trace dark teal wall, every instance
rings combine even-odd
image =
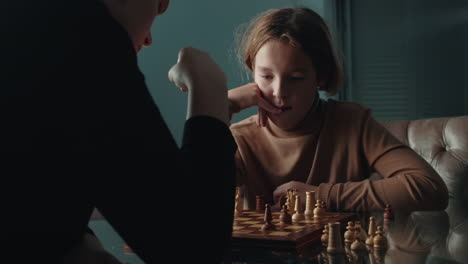
[[[348,99],[363,104],[374,110],[374,116],[378,119],[414,119],[464,115],[468,115],[468,5],[468,1],[462,0],[441,1],[437,0],[354,0],[349,2],[348,19],[350,38],[346,39],[349,49],[347,54],[348,68],[352,81],[348,83]]]
[[[141,51],[139,57],[140,66],[146,77],[149,88],[177,142],[180,142],[186,113],[186,95],[180,92],[167,78],[167,72],[176,61],[178,51],[185,46],[190,46],[207,51],[211,54],[214,59],[223,69],[226,73],[228,78],[228,87],[232,88],[244,84],[246,80],[242,81],[240,69],[233,54],[234,30],[239,24],[244,23],[260,12],[270,8],[298,5],[304,5],[312,8],[321,14],[322,10],[322,0],[297,1],[275,0],[249,0],[227,1],[212,0],[206,1],[175,0],[170,2],[170,9],[162,16],[157,18],[152,32],[154,41],[153,45]],[[254,113],[254,108],[234,117],[232,121],[237,121]]]

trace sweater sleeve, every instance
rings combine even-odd
[[[395,208],[403,210],[441,210],[445,209],[448,203],[448,191],[446,186],[442,179],[434,169],[424,159],[408,146],[401,143],[389,132],[369,115],[363,131],[363,151],[371,167],[373,168],[384,177],[384,179],[372,182],[376,193],[385,194],[382,199],[383,202],[390,204]]]
[[[396,210],[412,211],[419,210],[442,210],[446,208],[448,201],[448,193],[446,185],[434,169],[421,157],[409,147],[401,143],[382,126],[372,118],[368,110],[363,123],[361,141],[362,155],[371,170],[375,170],[384,177],[380,180],[372,180],[368,179],[358,182],[350,182],[335,184],[327,184],[318,188],[320,197],[331,203],[331,207],[340,210],[348,211],[357,210],[382,210],[388,203]]]

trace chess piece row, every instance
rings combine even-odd
[[[291,217],[290,211],[288,208],[287,204],[284,204],[283,206],[279,217],[280,225],[287,225],[304,220],[305,218],[304,214],[301,211],[299,207],[300,201],[298,197],[300,196],[298,196],[296,200],[295,212]],[[272,215],[271,208],[269,204],[265,204],[265,213],[264,220],[265,222],[261,229],[264,231],[271,230],[275,230],[276,226],[272,223]]]
[[[347,230],[344,234],[344,239],[345,245],[349,246],[351,250],[359,251],[367,249],[366,245],[378,250],[385,250],[387,247],[387,240],[384,235],[383,226],[376,226],[375,219],[374,217],[370,217],[369,226],[368,237],[365,239],[359,221],[354,222],[350,221],[346,228]],[[343,253],[344,249],[341,240],[341,224],[338,222],[325,224],[321,240],[322,244],[327,247],[327,253]]]
[[[293,217],[293,221],[295,218],[298,222],[304,218],[309,219],[315,218],[319,218],[325,214],[326,210],[326,206],[324,201],[319,200],[315,200],[315,191],[306,191],[306,200],[305,209],[302,213],[302,206],[299,195],[297,189],[288,189],[286,196],[281,197],[287,199],[283,202],[280,202],[280,208],[282,209],[284,203],[287,204],[288,211]],[[241,191],[240,187],[236,187],[235,206],[235,216],[241,216],[243,209]],[[262,195],[256,195],[256,212],[261,213],[265,211],[265,203],[264,199]],[[387,204],[385,208],[384,218],[384,222],[394,221],[394,217],[391,206]],[[315,207],[313,206],[315,203]]]
[[[316,219],[322,217],[326,212],[326,207],[324,202],[320,200],[315,200],[315,196],[315,192],[306,192],[306,206],[305,210],[303,210],[301,201],[296,189],[289,189],[287,192],[287,196],[285,204],[281,205],[282,211],[286,218],[288,213],[292,216],[292,222],[299,222],[306,219],[308,220],[312,219]],[[313,206],[315,201],[315,207]]]
[[[317,218],[321,216],[325,213],[325,209],[326,207],[324,202],[319,200],[315,200],[315,191],[310,191],[306,192],[306,197],[305,210],[303,210],[302,205],[299,194],[297,189],[288,189],[285,197],[286,199],[284,203],[287,205],[288,210],[289,214],[293,215],[294,219],[294,214],[298,214],[297,222],[305,218],[309,219],[313,218]],[[283,202],[280,202],[280,207],[283,208]]]
[[[304,211],[302,208],[302,204],[297,189],[288,189],[286,195],[282,197],[284,201],[280,201],[280,208],[282,213],[286,214],[285,219],[289,223],[287,214],[291,215],[291,220],[296,223],[305,219],[316,219],[322,217],[326,212],[326,206],[324,201],[319,200],[315,200],[315,191],[306,192],[306,207]],[[243,206],[242,201],[242,197],[240,187],[236,187],[235,206],[235,210],[234,215],[238,217],[242,216]],[[265,212],[265,203],[263,195],[256,195],[256,212],[261,213]],[[286,205],[287,215],[283,210],[285,204]]]

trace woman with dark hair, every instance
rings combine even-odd
[[[179,52],[177,63],[169,72],[169,78],[181,89],[189,93],[187,116],[182,146],[178,147],[151,96],[146,86],[144,78],[138,67],[136,54],[142,47],[152,44],[150,30],[154,19],[168,8],[169,0],[47,0],[43,1],[23,0],[3,1],[0,15],[2,40],[0,48],[1,73],[0,80],[1,150],[5,157],[2,161],[1,208],[8,216],[2,215],[1,224],[3,230],[0,237],[3,260],[8,259],[12,263],[54,263],[69,258],[84,239],[88,239],[87,226],[93,208],[97,208],[117,232],[141,259],[148,263],[155,263],[163,256],[215,262],[220,260],[229,243],[232,228],[235,182],[234,156],[236,145],[228,126],[228,108],[226,76],[206,52],[186,47]],[[209,221],[197,217],[197,206],[185,206],[193,197],[210,202],[217,211]],[[164,191],[177,185],[178,193],[164,196]],[[209,193],[197,191],[208,185],[215,186]],[[198,242],[203,235],[203,246]],[[185,254],[179,254],[182,247]]]

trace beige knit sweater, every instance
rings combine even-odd
[[[250,208],[254,207],[256,195],[264,195],[267,201],[272,201],[272,194],[277,186],[292,181],[298,181],[317,186],[316,198],[325,201],[329,210],[346,211],[381,210],[389,203],[396,210],[437,210],[446,208],[448,197],[447,189],[441,178],[430,165],[411,149],[400,142],[371,117],[371,111],[363,106],[350,102],[328,101],[319,100],[299,127],[293,131],[283,131],[269,121],[266,127],[258,127],[255,122],[257,117],[253,116],[230,126],[238,146],[237,158],[238,184],[246,187],[245,192]],[[368,180],[370,174],[376,171],[383,176],[383,180]]]

